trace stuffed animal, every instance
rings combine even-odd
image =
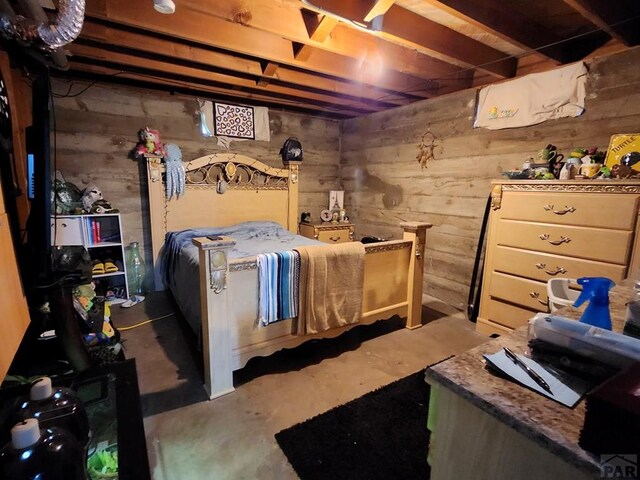
[[[136,156],[142,156],[145,154],[158,155],[164,157],[165,154],[164,147],[160,139],[159,131],[147,128],[139,130],[139,135],[140,141],[136,149]]]
[[[82,196],[81,201],[85,212],[91,212],[92,205],[97,201],[103,199],[102,193],[99,187],[94,184],[89,184],[85,189]]]
[[[166,147],[165,163],[166,175],[166,198],[171,199],[175,193],[176,198],[185,193],[186,175],[182,160],[182,156],[180,148],[175,144],[167,144]]]

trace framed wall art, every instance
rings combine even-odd
[[[255,120],[254,107],[220,103],[214,102],[214,135],[234,138],[251,139],[255,139]]]

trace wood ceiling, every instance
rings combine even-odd
[[[332,0],[175,0],[176,12],[167,16],[154,11],[152,0],[87,0],[85,25],[79,39],[67,46],[71,69],[64,76],[151,87],[213,99],[268,106],[339,118],[358,116],[454,91],[494,82],[580,60],[597,52],[629,48],[640,43],[640,2],[634,0]]]

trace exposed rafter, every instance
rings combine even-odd
[[[596,0],[539,0],[535,2],[494,0],[244,0],[229,2],[209,0],[180,0],[174,15],[157,14],[151,1],[139,2],[134,10],[130,0],[92,0],[86,4],[85,25],[80,37],[68,48],[72,55],[70,75],[186,93],[308,112],[323,113],[338,118],[362,115],[536,71],[542,71],[595,54],[617,51],[640,43],[640,0],[619,0],[615,3]]]
[[[614,38],[626,45],[633,46],[640,44],[640,29],[638,26],[638,17],[640,17],[640,3],[636,0],[623,0],[615,2],[605,2],[598,0],[564,0],[564,2],[573,8],[599,28],[606,32]]]
[[[453,30],[410,11],[397,5],[392,4],[384,16],[384,20],[380,23],[378,34],[397,42],[413,47],[443,61],[464,67],[474,67],[500,78],[506,78],[514,76],[516,71],[516,61],[499,51],[463,35]],[[370,10],[370,2],[366,0],[354,0],[347,2],[340,0],[317,0],[312,4],[319,7],[321,12],[332,12],[342,17],[362,23]]]
[[[503,3],[481,0],[425,0],[429,3],[448,13],[492,34],[517,45],[525,50],[535,50],[547,57],[559,63],[571,62],[581,58],[606,42],[608,38],[606,34],[595,32],[589,40],[588,45],[581,41],[566,42],[564,37],[555,33],[544,24],[525,17],[513,9],[506,9]]]

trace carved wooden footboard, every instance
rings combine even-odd
[[[421,311],[423,260],[425,234],[430,225],[425,223],[403,223],[404,239],[366,245],[362,317],[359,323],[307,336],[293,335],[293,320],[284,320],[268,326],[261,326],[257,320],[258,304],[258,284],[257,267],[255,261],[227,261],[227,250],[235,244],[231,238],[225,237],[218,241],[199,238],[194,240],[200,251],[201,310],[205,380],[205,387],[211,399],[233,392],[233,371],[243,367],[249,359],[270,354],[282,349],[294,347],[312,338],[334,337],[355,326],[371,323],[397,315],[407,318],[406,328],[417,328],[421,326]]]

